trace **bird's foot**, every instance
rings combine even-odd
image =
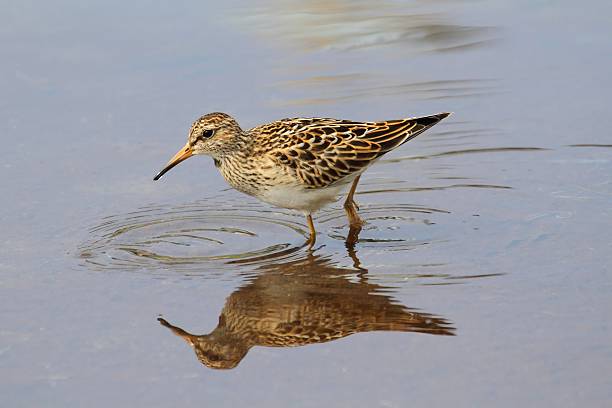
[[[349,230],[346,240],[345,244],[346,246],[349,250],[353,250],[355,245],[358,241],[359,237],[359,235],[362,229],[362,225],[360,224],[354,224],[356,225],[351,224]]]
[[[308,248],[308,249],[312,249],[316,241],[316,234],[311,234],[307,240],[305,244]]]
[[[361,232],[364,222],[359,216],[357,212],[359,208],[357,204],[352,200],[347,200],[344,205],[345,212],[349,221],[349,232],[347,236],[346,243],[347,247],[352,248],[358,241],[360,231]]]
[[[364,225],[364,221],[360,218],[357,212],[359,210],[359,206],[353,200],[344,202],[344,208],[351,228],[355,228],[359,227],[359,230]]]

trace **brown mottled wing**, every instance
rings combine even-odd
[[[250,130],[259,135],[258,146],[273,157],[280,164],[291,168],[300,179],[310,188],[318,188],[328,186],[337,182],[352,174],[360,172],[381,156],[420,134],[446,117],[450,113],[442,113],[435,115],[415,118],[377,122],[358,122],[321,118],[307,118],[285,119]]]

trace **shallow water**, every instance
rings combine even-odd
[[[86,6],[69,1],[7,3],[0,14],[0,63],[2,162],[0,273],[0,391],[7,406],[294,406],[518,406],[608,406],[612,400],[612,278],[612,141],[610,117],[612,6],[599,0],[586,7],[572,2],[426,1],[391,2],[293,1],[157,4],[108,2]],[[184,142],[189,124],[202,112],[228,111],[246,128],[286,116],[325,116],[361,120],[381,120],[453,110],[454,115],[380,161],[363,175],[357,197],[366,223],[355,246],[344,244],[349,230],[340,202],[316,214],[318,242],[311,252],[303,245],[308,229],[302,215],[265,205],[228,188],[209,159],[192,158],[155,183],[151,178]]]

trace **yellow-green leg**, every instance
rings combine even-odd
[[[310,235],[306,243],[310,247],[311,247],[315,244],[316,240],[316,232],[311,214],[307,215],[307,220],[310,232]]]
[[[349,222],[351,228],[361,227],[363,225],[363,221],[361,219],[358,215],[357,210],[359,209],[358,205],[354,202],[354,196],[358,182],[359,182],[360,176],[357,176],[354,180],[350,190],[344,203],[344,208],[348,218]]]
[[[359,182],[360,176],[357,176],[354,180],[350,190],[348,194],[344,204],[344,208],[348,218],[350,227],[346,242],[347,248],[352,248],[357,241],[363,225],[364,223],[360,217],[359,217],[357,212],[359,208],[354,200],[354,196],[358,182]]]

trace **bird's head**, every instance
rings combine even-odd
[[[193,123],[190,129],[187,142],[184,147],[180,149],[161,171],[155,176],[154,180],[157,180],[172,168],[193,155],[203,154],[212,156],[214,158],[221,155],[231,147],[237,135],[241,134],[242,130],[234,119],[230,116],[224,113],[215,112],[207,114],[201,117]]]
[[[218,369],[230,369],[236,367],[244,357],[250,349],[250,345],[243,339],[228,331],[224,325],[224,318],[222,314],[220,318],[219,326],[209,334],[205,335],[194,335],[176,326],[174,326],[162,318],[158,318],[160,324],[170,329],[173,333],[182,338],[190,345],[192,346],[199,361],[208,367]]]
[[[209,368],[218,369],[230,369],[234,368],[240,363],[247,353],[250,348],[240,339],[236,339],[232,337],[225,337],[214,332],[208,335],[203,335],[199,337],[193,346],[195,354],[200,362]]]

